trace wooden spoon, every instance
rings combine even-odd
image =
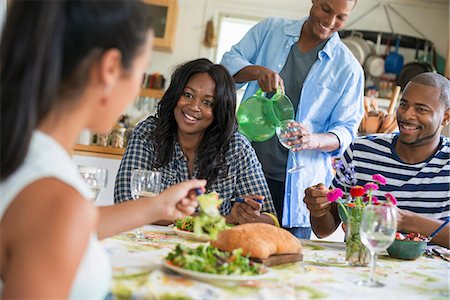
[[[384,130],[384,133],[390,133],[396,131],[398,131],[398,126],[397,121],[395,116],[393,120],[393,121],[389,127]]]
[[[361,133],[365,133],[366,131],[366,121],[370,110],[371,98],[366,96],[364,96],[364,102],[363,100],[364,106],[364,114],[359,127],[359,132]]]
[[[382,114],[381,116],[378,110],[378,104],[376,99],[374,98],[368,98],[369,106],[370,111],[367,114],[367,116],[365,122],[365,133],[371,134],[379,132],[378,131],[378,129],[382,120]]]
[[[388,108],[386,117],[383,120],[379,128],[378,132],[383,133],[389,132],[386,130],[391,126],[395,119],[394,115],[393,115],[396,104],[401,90],[400,86],[396,86],[392,94],[392,96],[390,100],[390,103]]]
[[[365,124],[366,133],[372,134],[378,132],[378,129],[383,119],[384,113],[382,112],[370,111],[367,118]]]

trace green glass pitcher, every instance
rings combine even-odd
[[[241,103],[237,112],[237,119],[239,127],[239,132],[246,136],[250,141],[259,142],[265,141],[274,136],[276,131],[275,128],[284,120],[294,119],[294,109],[292,103],[288,97],[278,88],[276,93],[269,99],[266,97],[264,92],[260,89],[252,96],[245,100]]]

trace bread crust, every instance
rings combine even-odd
[[[286,230],[275,226],[264,223],[248,223],[233,227],[233,228],[220,232],[217,240],[212,242],[211,244],[221,250],[226,251],[231,251],[238,248],[242,248],[244,256],[248,254],[252,257],[260,259],[265,259],[272,255],[285,254],[294,254],[302,252],[302,247],[300,242],[296,237]]]

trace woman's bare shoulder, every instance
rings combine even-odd
[[[52,178],[43,178],[32,183],[19,193],[9,206],[4,215],[2,221],[2,227],[7,228],[6,232],[10,233],[11,238],[28,236],[30,238],[45,235],[46,232],[51,232],[55,237],[63,234],[76,234],[81,237],[93,231],[97,224],[97,211],[94,205],[90,202],[83,198],[81,194],[73,188],[59,180]]]
[[[64,183],[54,178],[45,178],[34,182],[21,191],[7,209],[0,223],[0,229],[2,233],[0,251],[0,273],[7,284],[5,290],[8,294],[24,296],[46,294],[67,297],[73,279],[88,245],[90,236],[96,227],[98,217],[95,206],[84,198],[76,190]],[[21,290],[21,286],[15,286],[14,282],[20,282],[28,287],[27,292]],[[49,282],[58,282],[58,285],[47,286]]]

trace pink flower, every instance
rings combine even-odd
[[[379,203],[379,199],[375,196],[371,196],[371,203],[373,204],[377,204]],[[363,201],[365,203],[370,202],[370,197],[368,196],[364,196]]]
[[[372,204],[379,204],[380,203],[377,197],[376,196],[372,196]]]
[[[378,185],[372,182],[368,182],[370,183],[366,183],[364,186],[364,190],[367,192],[370,191],[377,190],[379,189]]]
[[[334,202],[341,198],[343,195],[343,191],[339,188],[331,190],[327,193],[327,198],[329,202]]]
[[[398,204],[397,203],[397,199],[390,193],[386,193],[385,196],[388,202],[392,203],[394,205]]]
[[[380,174],[374,174],[372,177],[372,179],[378,183],[378,184],[382,185],[386,185],[387,181],[385,177]]]

